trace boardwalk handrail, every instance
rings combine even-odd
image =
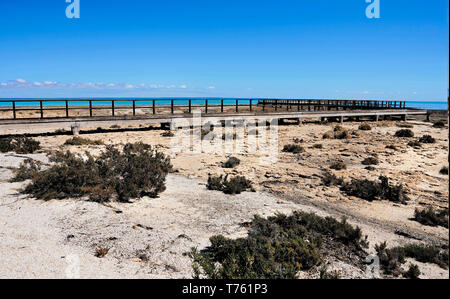
[[[194,109],[200,108],[204,113],[208,113],[214,108],[220,108],[220,113],[226,113],[226,107],[231,107],[231,111],[237,113],[241,111],[282,112],[334,110],[356,110],[379,109],[406,109],[406,101],[366,100],[315,99],[269,99],[241,98],[237,99],[225,98],[203,98],[181,99],[155,98],[53,98],[49,99],[41,98],[12,98],[10,99],[0,98],[0,119],[15,119],[19,118],[19,112],[26,111],[37,111],[38,117],[28,117],[31,118],[70,118],[72,110],[83,110],[88,111],[89,115],[85,117],[94,117],[94,111],[101,110],[110,110],[110,116],[115,116],[118,110],[130,110],[135,117],[138,109],[149,109],[151,115],[160,114],[160,109],[165,109],[172,114],[179,112],[187,113],[191,114]],[[63,111],[62,116],[60,115],[49,117],[46,112],[50,111]],[[7,118],[4,117],[6,112]]]

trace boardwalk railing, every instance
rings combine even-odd
[[[406,109],[405,101],[379,101],[357,100],[328,100],[306,99],[123,99],[106,99],[102,98],[84,99],[78,98],[76,99],[0,99],[0,119],[30,119],[86,117],[86,118],[104,116],[143,116],[180,114],[190,114],[195,110],[199,110],[203,113],[242,113],[246,112],[263,113],[309,111],[328,111],[382,109]]]

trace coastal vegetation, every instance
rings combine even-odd
[[[35,152],[40,149],[40,142],[28,137],[0,137],[0,152],[4,153],[9,152],[15,152],[18,154],[31,154]]]
[[[284,145],[282,152],[296,153],[300,153],[305,151],[305,149],[301,146],[297,144],[287,144],[289,145]]]
[[[225,168],[234,168],[234,167],[239,165],[241,161],[238,158],[234,157],[230,157],[228,160],[223,163],[222,162],[222,167]]]
[[[101,140],[93,140],[77,136],[75,137],[74,137],[65,141],[64,145],[73,145],[77,146],[88,145],[102,145],[105,143]]]
[[[163,154],[142,143],[129,144],[123,145],[122,152],[111,146],[107,146],[105,151],[96,158],[85,152],[85,156],[73,154],[69,152],[58,152],[49,157],[53,165],[44,170],[37,169],[31,164],[27,173],[25,166],[17,174],[15,179],[30,178],[32,182],[24,188],[23,192],[36,198],[44,200],[88,197],[91,201],[103,202],[115,199],[120,202],[127,202],[132,198],[138,198],[145,195],[153,197],[165,190],[165,178],[171,168],[170,159]]]
[[[427,207],[429,208],[421,210],[417,209],[415,210],[414,219],[416,221],[424,225],[433,226],[440,226],[448,228],[449,224],[449,210],[447,209],[442,209],[437,211],[431,207]]]
[[[235,195],[233,194],[239,194],[245,191],[250,191],[254,192],[255,191],[252,185],[251,181],[242,176],[238,176],[232,177],[228,180],[228,175],[224,176],[220,175],[221,176],[213,176],[209,175],[207,183],[207,190],[212,190],[221,191],[227,194]]]
[[[353,179],[349,182],[343,183],[340,189],[348,195],[351,196],[355,196],[365,200],[371,201],[378,200],[386,200],[394,202],[398,202],[404,204],[410,199],[406,196],[406,191],[402,184],[391,186],[388,178],[384,176],[379,177],[380,182],[376,181],[372,181],[365,179]]]
[[[369,125],[370,124],[364,123],[360,125],[358,129],[361,130],[369,131],[373,128]]]
[[[409,138],[414,137],[414,133],[409,129],[402,129],[397,131],[396,130],[395,136],[398,137],[405,138]]]
[[[332,250],[341,250],[346,252],[348,256],[353,255],[360,258],[366,255],[364,250],[368,245],[359,228],[348,224],[345,218],[339,221],[331,217],[321,217],[311,213],[296,211],[290,216],[279,214],[266,218],[255,216],[249,225],[250,229],[246,238],[230,239],[220,235],[210,237],[211,245],[202,251],[193,248],[188,254],[193,261],[194,278],[223,279],[292,279],[297,277],[299,271],[305,271],[321,264],[326,256],[333,255]],[[339,278],[335,273],[326,274],[325,269],[320,277],[325,278]]]

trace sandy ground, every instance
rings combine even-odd
[[[105,277],[124,278],[169,278],[192,277],[190,260],[182,254],[192,247],[205,248],[211,235],[220,234],[232,237],[243,236],[247,232],[238,224],[250,220],[254,214],[265,216],[279,212],[288,213],[294,210],[312,211],[324,216],[348,217],[350,223],[360,226],[369,239],[371,254],[375,244],[385,241],[391,246],[413,242],[423,242],[448,246],[448,228],[424,226],[410,219],[417,207],[448,207],[448,177],[438,173],[441,167],[447,165],[448,149],[448,130],[432,128],[429,123],[415,122],[412,129],[417,137],[428,134],[438,139],[436,144],[426,144],[417,149],[406,145],[409,140],[392,136],[399,129],[394,122],[371,123],[373,131],[357,131],[359,123],[345,123],[344,127],[357,132],[358,136],[345,140],[322,140],[322,134],[332,129],[332,125],[307,124],[302,126],[279,126],[279,146],[278,161],[273,164],[259,164],[260,155],[250,152],[248,146],[240,154],[214,153],[171,153],[170,138],[161,136],[162,130],[154,129],[143,131],[115,131],[81,135],[86,138],[103,140],[107,144],[117,144],[140,141],[153,145],[170,155],[177,174],[168,175],[167,190],[157,199],[143,198],[130,204],[112,203],[108,206],[76,200],[41,202],[16,194],[24,183],[11,183],[7,181],[12,175],[11,168],[17,167],[26,156],[9,153],[0,155],[0,277],[39,277],[60,278],[74,276],[74,269],[79,269],[79,276],[89,278]],[[380,175],[387,175],[393,182],[405,184],[411,199],[406,206],[384,201],[369,202],[347,196],[334,187],[323,187],[320,178],[324,169],[328,169],[331,161],[342,160],[348,169],[332,172],[347,179],[364,177],[375,180]],[[242,174],[253,181],[258,192],[232,196],[206,190],[205,183],[209,174]],[[62,146],[68,135],[38,137],[45,152],[61,150],[100,152],[104,146]],[[414,262],[420,266],[423,278],[449,278],[448,271],[433,265]],[[330,259],[328,268],[339,270],[343,277],[364,277],[363,271]],[[300,143],[307,151],[299,154],[281,153],[283,145],[293,143],[294,138],[302,139]],[[371,172],[360,163],[365,157],[377,155],[380,162]],[[220,166],[230,155],[240,158],[242,164],[233,169],[225,169]],[[94,257],[95,250],[101,247],[108,248],[110,252],[103,258]],[[36,154],[30,157],[45,161],[45,154]],[[397,151],[385,148],[389,143],[398,147]],[[317,273],[305,273],[303,277],[314,277]],[[319,143],[323,145],[322,149],[312,148]],[[409,237],[399,236],[399,232],[409,235]]]

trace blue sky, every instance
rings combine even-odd
[[[448,84],[448,1],[380,0],[381,19],[367,19],[365,12],[368,4],[363,0],[318,0],[314,1],[262,0],[182,0],[146,1],[80,0],[80,19],[67,19],[65,13],[67,3],[63,0],[0,1],[0,97],[74,97],[97,96],[137,97],[241,97],[391,99],[446,101]]]

